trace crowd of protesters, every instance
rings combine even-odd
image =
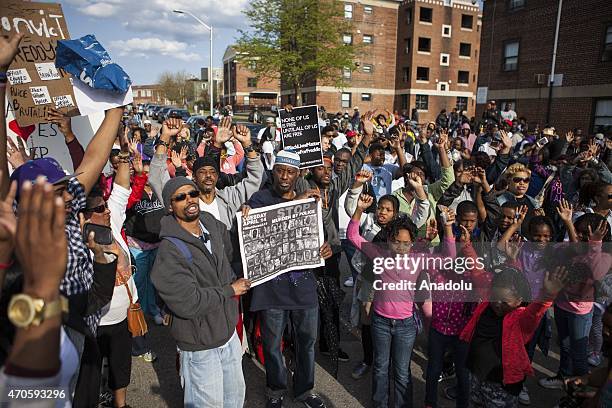
[[[200,121],[195,133],[179,118],[170,118],[157,126],[134,109],[110,108],[92,140],[84,148],[72,130],[70,119],[51,109],[47,119],[61,130],[75,170],[69,175],[54,158],[32,158],[24,144],[9,139],[5,124],[0,126],[0,331],[0,402],[16,406],[56,406],[54,399],[22,400],[7,397],[19,389],[61,389],[68,407],[128,406],[132,356],[153,364],[157,357],[148,342],[146,321],[167,327],[176,344],[177,364],[186,407],[244,407],[246,386],[241,364],[246,349],[263,363],[266,373],[266,408],[280,408],[289,396],[309,408],[327,406],[315,392],[315,349],[335,363],[353,361],[352,378],[371,376],[373,407],[438,407],[438,380],[453,373],[457,381],[443,391],[457,406],[508,407],[531,404],[526,378],[535,374],[531,364],[537,347],[546,355],[554,330],[561,357],[556,376],[538,379],[541,388],[569,390],[560,406],[612,407],[612,292],[610,238],[612,227],[612,135],[589,135],[578,129],[558,131],[550,125],[535,126],[506,105],[500,111],[492,100],[480,119],[466,117],[463,111],[441,112],[433,123],[419,124],[417,116],[384,111],[327,114],[321,107],[322,165],[302,170],[298,153],[282,149],[279,121],[269,117],[258,136],[233,121],[229,111]],[[294,270],[256,286],[243,277],[235,214],[307,197],[320,202],[325,240],[318,250],[325,266],[309,270]],[[421,267],[407,275],[395,265],[376,270],[376,259],[398,255],[436,260],[464,258],[476,266],[464,273],[445,267]],[[360,330],[363,354],[349,356],[340,345],[342,285],[351,298],[350,323]],[[425,335],[427,348],[426,393],[418,399],[413,395],[412,353],[418,334]],[[390,289],[406,282],[444,285],[460,279],[473,285],[471,290]],[[20,36],[0,40],[0,72],[5,72],[16,54]],[[0,84],[0,108],[5,111],[6,74]],[[108,362],[108,375],[102,376],[104,359]],[[252,121],[265,121],[257,111]]]

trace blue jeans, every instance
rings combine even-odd
[[[197,351],[180,351],[180,371],[181,381],[184,388],[184,408],[216,408],[220,407],[229,408],[243,408],[246,387],[242,370],[242,349],[238,336],[235,331],[230,340],[224,345],[213,349]]]
[[[295,352],[295,369],[293,381],[295,400],[302,400],[306,398],[314,387],[315,363],[315,345],[317,334],[319,309],[316,307],[302,310],[289,310],[271,309],[261,311],[261,324],[264,361],[266,372],[266,393],[268,397],[281,397],[285,395],[287,388],[287,371],[281,349],[281,343],[285,327],[291,322]]]
[[[374,364],[372,377],[373,381],[373,401],[376,408],[388,408],[389,390],[389,369],[390,361],[393,362],[394,399],[396,408],[412,407],[413,394],[410,368],[412,351],[417,332],[416,323],[413,316],[400,320],[386,318],[374,312],[372,316],[372,325],[371,329],[374,353]]]
[[[557,326],[560,351],[560,363],[559,372],[563,377],[580,376],[588,373],[589,369],[587,358],[587,354],[590,330],[592,322],[593,311],[583,315],[579,315],[564,310],[556,306],[554,307],[555,321]]]
[[[548,319],[546,313],[542,318],[539,325],[534,333],[532,338],[529,343],[527,343],[526,347],[529,359],[532,363],[536,347],[538,343],[540,336],[545,334],[547,322]]]
[[[157,252],[157,249],[143,251],[133,247],[129,247],[130,251],[135,260],[136,272],[134,275],[134,279],[138,292],[139,302],[144,313],[148,314],[150,316],[155,316],[160,314],[160,310],[156,302],[156,291],[150,278],[150,272],[153,266]]]
[[[426,377],[426,387],[425,404],[429,406],[436,407],[437,403],[438,380],[443,369],[445,351],[449,349],[453,350],[454,361],[457,378],[457,408],[467,408],[469,404],[470,378],[466,364],[469,348],[468,344],[460,340],[458,335],[453,336],[445,335],[430,327],[428,341],[428,361]]]
[[[353,266],[351,261],[356,251],[356,249],[352,243],[347,239],[342,239],[341,242],[341,247],[347,259],[351,272],[354,281],[356,281],[357,275],[358,275],[358,271]]]

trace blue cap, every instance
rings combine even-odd
[[[17,180],[19,189],[26,180],[34,182],[38,176],[44,176],[50,184],[58,184],[67,181],[76,176],[76,174],[67,175],[59,163],[54,158],[39,158],[25,163],[16,169],[11,175],[11,181]]]

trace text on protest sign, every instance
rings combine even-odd
[[[295,270],[304,270],[323,266],[324,262],[320,256],[319,251],[324,241],[321,208],[320,204],[313,199],[291,201],[284,203],[250,210],[247,217],[243,217],[241,212],[237,214],[240,248],[244,277],[252,281],[252,286],[256,286],[287,272]]]
[[[295,107],[290,112],[284,109],[279,110],[279,114],[281,123],[281,137],[283,149],[290,150],[296,153],[300,156],[301,168],[308,168],[323,165],[322,155],[321,136],[318,121],[318,106],[312,104],[311,106]]]
[[[74,102],[75,100],[70,75],[55,67],[57,40],[69,39],[69,34],[61,6],[56,4],[8,0],[2,2],[2,9],[0,13],[0,27],[2,34],[11,36],[18,32],[25,35],[20,44],[17,54],[6,73],[10,85],[7,94],[9,108],[13,110],[17,121],[22,127],[44,122],[48,107],[58,107],[61,112],[71,116],[78,115],[79,111]],[[55,97],[68,96],[70,98],[60,98],[60,103],[54,103]]]

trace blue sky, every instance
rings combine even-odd
[[[66,17],[71,37],[77,38],[87,34],[94,34],[103,46],[108,50],[112,57],[131,77],[134,84],[138,85],[155,83],[162,72],[184,70],[199,77],[200,67],[209,67],[209,33],[190,16],[173,13],[173,9],[188,10],[214,28],[214,41],[213,62],[215,67],[221,67],[223,54],[227,46],[233,43],[238,34],[237,29],[245,27],[246,19],[242,13],[248,4],[248,0],[108,0],[101,1],[82,0],[62,0],[61,3]]]

